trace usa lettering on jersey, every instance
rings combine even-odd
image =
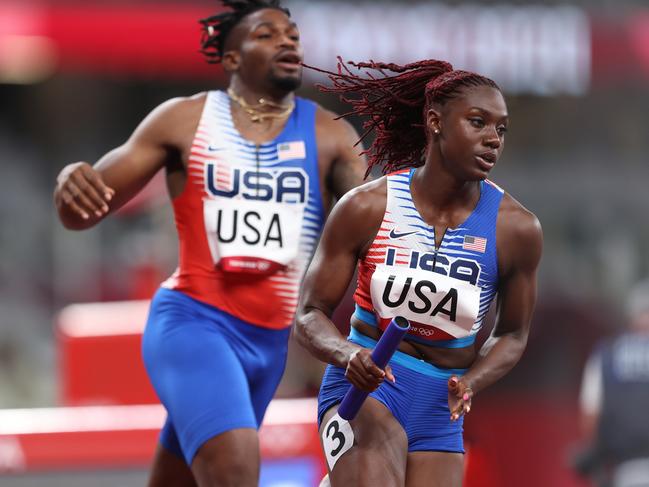
[[[208,197],[204,201],[204,217],[209,246],[215,264],[229,271],[261,273],[269,273],[288,265],[297,257],[301,227],[308,194],[308,175],[302,168],[286,168],[270,170],[261,170],[239,167],[228,168],[225,178],[222,170],[218,172],[215,164],[207,164],[205,181]]]
[[[384,265],[378,265],[372,276],[371,283],[372,300],[377,317],[381,322],[388,321],[391,317],[399,315],[408,318],[414,325],[410,332],[425,338],[434,338],[437,329],[444,332],[446,336],[457,338],[469,335],[479,313],[481,289],[477,285],[480,274],[480,266],[473,260],[461,258],[453,258],[429,252],[423,252],[410,249],[387,248]]]
[[[409,268],[433,272],[468,282],[474,285],[478,283],[480,276],[480,265],[474,260],[463,258],[455,258],[434,252],[423,252],[415,250],[407,249],[405,250]],[[404,255],[399,255],[399,250],[403,254],[404,250],[390,247],[386,249],[385,266],[396,266],[397,258],[402,259]]]
[[[206,167],[206,192],[214,197],[231,198],[241,198],[253,201],[275,201],[279,203],[305,203],[307,198],[308,175],[303,169],[299,168],[268,170],[256,170],[244,168],[228,168],[231,176],[226,178],[229,188],[224,189],[216,164],[208,163]]]

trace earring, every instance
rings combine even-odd
[[[440,130],[436,128],[435,130],[434,128],[434,133],[437,134],[441,133],[440,132]]]

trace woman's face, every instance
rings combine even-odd
[[[486,178],[502,153],[504,146],[504,139],[508,123],[508,114],[505,100],[498,89],[489,86],[465,87],[457,97],[448,101],[441,109],[438,124],[429,128],[439,129],[440,133],[436,136],[439,142],[443,162],[449,171],[461,180],[482,180]]]

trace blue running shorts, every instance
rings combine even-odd
[[[453,375],[463,376],[467,369],[441,369],[407,354],[397,351],[389,362],[397,381],[394,384],[386,380],[370,396],[379,401],[387,407],[406,432],[409,452],[422,451],[435,451],[464,453],[463,438],[463,416],[456,422],[450,422],[450,411],[448,405],[448,392],[447,381]],[[326,411],[340,402],[351,385],[344,376],[344,369],[329,365],[325,371],[318,399],[318,423],[319,426]],[[373,349],[377,342],[352,328],[348,340],[366,348]]]
[[[142,345],[144,363],[151,382],[168,415],[160,437],[161,444],[168,450],[183,458],[190,465],[198,449],[208,440],[221,433],[238,428],[259,428],[267,407],[277,388],[285,367],[290,328],[279,330],[267,329],[244,322],[212,306],[197,301],[178,291],[160,288],[152,300]]]

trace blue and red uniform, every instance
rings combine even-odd
[[[256,145],[243,138],[235,128],[231,116],[229,97],[222,91],[208,92],[189,158],[185,189],[172,201],[179,238],[179,267],[154,296],[143,340],[143,356],[150,379],[169,415],[160,439],[166,448],[184,457],[189,465],[200,446],[210,438],[234,428],[258,428],[284,370],[289,332],[297,305],[299,284],[320,235],[325,216],[321,198],[315,132],[315,103],[298,98],[281,134],[271,142]]]
[[[415,168],[396,172],[386,177],[387,191],[386,210],[379,230],[365,256],[359,260],[357,288],[354,297],[356,305],[354,317],[383,331],[395,316],[407,317],[412,324],[405,340],[436,347],[462,348],[473,344],[498,287],[498,264],[496,242],[496,221],[504,191],[488,180],[480,182],[480,197],[475,208],[464,222],[456,228],[447,228],[437,249],[434,228],[423,220],[412,199],[411,181]],[[385,381],[371,396],[385,404],[406,431],[409,441],[409,451],[440,451],[463,452],[462,435],[462,420],[451,424],[447,393],[447,379],[453,374],[462,375],[462,369],[442,369],[398,351],[390,362],[397,379],[396,385]],[[319,421],[328,409],[341,400],[349,385],[344,376],[344,370],[330,365],[325,372],[319,399]],[[349,340],[367,348],[373,348],[376,342],[352,328]]]

